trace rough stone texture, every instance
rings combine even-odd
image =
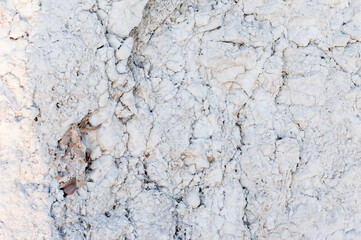
[[[361,130],[361,2],[357,0],[284,1],[278,0],[80,0],[76,1],[38,0],[0,0],[0,239],[354,239],[361,238],[360,190]],[[90,125],[102,127],[83,135],[83,142],[89,152],[89,165],[86,171],[86,184],[71,195],[64,195],[56,179],[57,174],[56,161],[64,152],[58,148],[58,142],[72,123],[79,123],[88,113]]]

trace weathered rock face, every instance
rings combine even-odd
[[[359,193],[361,184],[358,180],[361,152],[361,3],[357,0],[310,1],[252,0],[134,0],[30,1],[0,1],[0,168],[0,239],[246,239],[360,239]],[[77,124],[89,113],[89,126],[100,128],[82,135],[82,143],[86,148],[85,185],[79,189],[67,188],[65,196],[56,179],[58,172],[55,162],[65,153],[57,144],[71,124]]]

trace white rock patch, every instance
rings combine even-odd
[[[361,4],[359,0],[306,1],[254,0],[142,0],[26,1],[2,0],[0,7],[0,239],[291,239],[357,239],[361,237],[359,208],[361,140],[361,29]],[[81,135],[86,151],[85,186],[66,196],[55,177],[59,175],[55,163],[66,150],[58,148],[58,141],[72,124],[78,124],[85,116],[89,117],[89,127],[100,127]]]

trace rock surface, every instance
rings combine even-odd
[[[284,1],[276,0],[91,0],[66,1],[46,0],[2,0],[0,7],[0,239],[354,239],[361,238],[360,190],[361,124],[361,2],[357,0]],[[55,161],[61,153],[57,143],[72,123],[79,123],[88,113],[90,126],[100,128],[83,136],[83,142],[89,152],[85,186],[67,196],[59,187]]]

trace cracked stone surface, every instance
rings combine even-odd
[[[357,0],[130,0],[81,0],[76,1],[36,0],[0,0],[0,239],[269,239],[361,239],[360,191],[361,147],[361,2]],[[78,124],[88,114],[90,126],[100,128],[82,135],[88,163],[85,176],[85,185],[68,196],[58,187],[56,162],[65,152],[57,143],[73,123]]]

